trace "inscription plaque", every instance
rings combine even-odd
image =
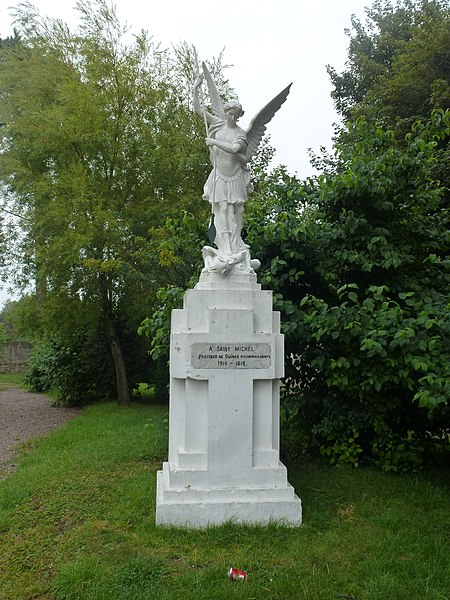
[[[194,368],[203,369],[266,369],[271,367],[271,346],[267,343],[222,343],[218,344],[202,343],[194,343],[192,346],[191,363]]]

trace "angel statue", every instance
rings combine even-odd
[[[244,205],[251,190],[250,174],[246,164],[258,148],[268,123],[287,98],[291,85],[287,87],[254,116],[247,131],[237,125],[238,119],[244,115],[241,104],[235,100],[223,105],[220,96],[206,65],[202,63],[204,76],[200,74],[194,84],[193,103],[195,111],[204,118],[207,131],[206,143],[210,149],[210,157],[213,168],[205,184],[203,198],[210,202],[212,212],[209,233],[210,240],[217,245],[217,250],[207,246],[202,250],[205,263],[205,270],[225,274],[231,271],[250,272],[259,265],[259,261],[250,259],[249,247],[245,244],[241,237],[243,222]],[[202,103],[201,86],[205,78],[214,115],[206,111]]]

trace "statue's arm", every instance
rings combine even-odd
[[[243,145],[240,141],[236,141],[232,143],[224,141],[220,141],[213,138],[207,138],[205,143],[209,146],[215,146],[226,152],[231,154],[235,154],[242,151]]]
[[[205,110],[200,102],[199,93],[200,86],[201,86],[203,81],[203,77],[199,77],[196,81],[193,88],[193,106],[196,113],[202,118],[206,117],[208,124],[210,124],[214,117],[209,113]]]

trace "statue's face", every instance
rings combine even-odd
[[[225,115],[226,115],[226,119],[228,123],[235,124],[239,118],[240,114],[240,113],[239,109],[231,107],[227,109]]]

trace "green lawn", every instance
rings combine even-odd
[[[200,531],[155,528],[156,472],[165,456],[167,441],[167,410],[162,406],[136,405],[126,408],[107,403],[86,408],[80,417],[50,436],[26,446],[18,472],[0,482],[0,600],[142,600],[147,599],[262,600],[277,599],[442,600],[450,598],[450,469],[412,477],[388,475],[370,470],[339,470],[313,463],[289,466],[289,477],[304,505],[304,524],[299,528],[226,526]],[[231,565],[249,571],[247,582],[229,582],[226,572]]]
[[[5,390],[13,386],[16,387],[25,387],[23,383],[24,373],[0,373],[0,391]]]

